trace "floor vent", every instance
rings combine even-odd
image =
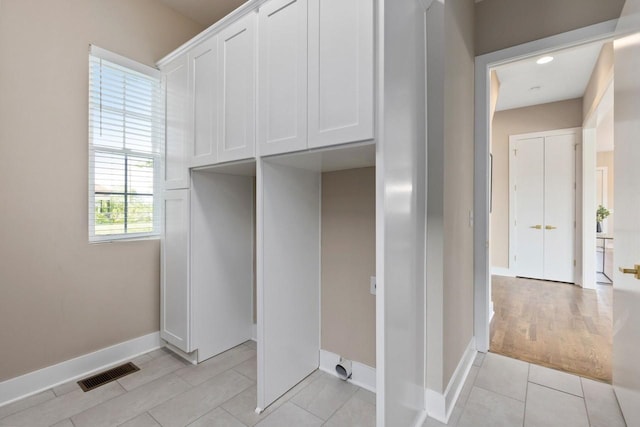
[[[139,370],[139,368],[133,363],[130,362],[123,365],[118,366],[85,379],[78,381],[78,385],[86,392],[116,380]]]

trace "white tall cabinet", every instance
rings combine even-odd
[[[424,166],[424,158],[415,154],[424,149],[424,120],[405,120],[406,115],[424,115],[418,104],[424,100],[424,33],[421,2],[391,7],[373,0],[251,0],[158,63],[167,87],[167,144],[164,193],[165,227],[162,248],[162,338],[195,363],[219,353],[251,337],[251,283],[257,282],[258,410],[262,410],[319,366],[320,174],[328,157],[334,170],[371,166],[371,158],[378,168],[377,237],[378,301],[393,301],[394,297],[418,301],[410,290],[425,285],[417,274],[414,281],[385,273],[385,246],[409,248],[399,235],[387,232],[391,224],[415,235],[424,231],[420,200],[424,201],[423,184],[385,179],[394,169],[385,168],[384,157],[410,159],[401,171],[409,180],[422,176],[416,169]],[[423,400],[395,392],[394,383],[380,380],[398,377],[397,383],[416,385],[425,375],[414,375],[396,355],[409,354],[423,360],[424,336],[409,337],[392,322],[423,322],[419,310],[406,310],[402,304],[391,304],[384,310],[379,303],[377,322],[381,343],[378,347],[378,426],[386,425],[384,411],[411,413]],[[407,52],[411,72],[387,73],[417,102],[377,105],[385,80],[376,81],[376,58],[384,59],[382,32],[375,33],[387,8],[400,16],[415,16],[416,36],[407,47],[391,42],[395,53]],[[383,127],[373,119],[378,115],[402,141],[376,139]],[[400,21],[385,23],[399,35],[408,28]],[[384,223],[388,212],[398,215],[398,223]],[[384,343],[409,343],[410,348],[398,348]],[[408,249],[395,253],[409,260]],[[385,289],[385,274],[389,277],[389,287]],[[404,206],[404,200],[418,201]]]

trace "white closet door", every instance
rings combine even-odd
[[[320,322],[320,173],[263,161],[259,164],[258,191],[258,349],[257,406],[261,411],[319,367]]]
[[[259,9],[259,64],[258,77],[259,105],[257,137],[260,155],[268,155],[305,149],[307,145],[307,0],[271,0]]]
[[[164,213],[164,235],[162,241],[161,268],[161,324],[160,337],[186,352],[192,352],[190,339],[191,327],[190,322],[191,306],[189,274],[189,189],[165,191],[163,195]]]
[[[166,98],[166,126],[164,184],[165,189],[189,188],[189,174],[187,160],[189,149],[187,134],[188,126],[188,82],[189,78],[188,65],[188,59],[186,55],[176,59],[162,69]]]
[[[575,134],[570,134],[546,137],[544,145],[545,156],[544,229],[544,279],[549,280],[574,283],[574,249],[575,231],[574,227],[575,213]]]
[[[373,139],[374,105],[374,21],[373,10],[375,1],[370,0],[309,0],[309,147],[316,147]]]
[[[218,146],[218,160],[222,162],[249,158],[254,156],[255,138],[255,77],[256,13],[250,13],[223,30],[218,36],[219,50],[219,66],[218,87],[220,122],[220,136]]]
[[[218,120],[218,65],[217,36],[208,39],[194,49],[189,55],[192,75],[190,92],[192,97],[193,119],[193,148],[191,152],[191,166],[211,165],[217,162]]]
[[[510,167],[515,168],[512,172],[512,176],[515,176],[514,188],[515,192],[515,216],[513,220],[515,224],[516,236],[514,260],[516,264],[516,275],[518,276],[543,279],[544,269],[544,169],[544,138],[519,139],[511,148],[510,159]]]

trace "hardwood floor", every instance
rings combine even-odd
[[[574,285],[536,280],[498,276],[492,276],[492,296],[495,314],[491,323],[491,334],[490,351],[496,353],[544,366],[611,383],[612,325],[612,285],[598,285],[597,290],[585,290]]]

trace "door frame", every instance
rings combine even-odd
[[[581,139],[581,127],[570,128],[544,131],[530,133],[509,135],[509,213],[508,217],[509,225],[508,229],[509,235],[508,260],[508,267],[509,271],[512,275],[516,275],[517,265],[517,260],[513,259],[516,252],[517,238],[517,233],[515,224],[516,206],[516,192],[512,183],[515,182],[517,168],[516,168],[514,151],[513,147],[518,140],[523,139],[543,138],[548,137],[572,134],[575,136],[574,153]],[[574,249],[581,234],[577,232],[577,228],[574,229],[573,243]],[[576,196],[575,191],[577,186],[574,185],[574,209],[573,215],[575,222],[577,213],[575,208]],[[574,184],[578,182],[577,170],[574,170]],[[576,280],[576,273],[574,264],[574,269],[573,284]],[[575,252],[573,257],[577,259],[581,255]],[[574,154],[574,163],[576,160],[576,154]]]
[[[489,164],[490,140],[490,70],[497,66],[563,49],[598,41],[612,40],[615,35],[618,20],[616,19],[597,24],[490,53],[475,57],[475,125],[474,138],[475,142],[474,157],[474,209],[476,218],[474,232],[474,331],[477,350],[481,352],[488,352],[490,341],[490,326],[491,284],[489,242],[490,222],[490,187]]]

